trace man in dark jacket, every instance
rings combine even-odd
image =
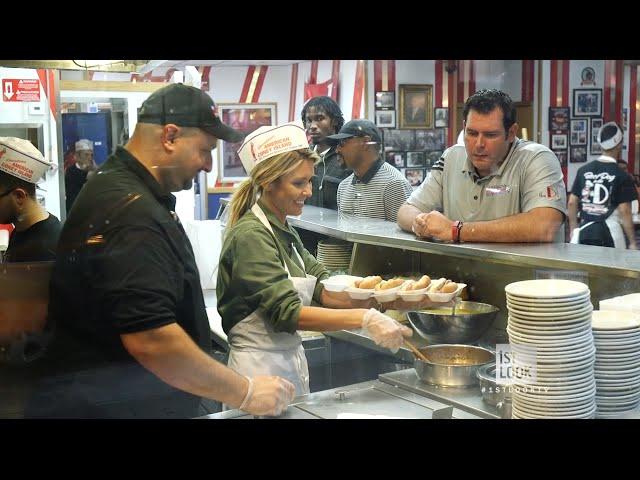
[[[347,167],[336,152],[335,143],[326,137],[339,132],[344,123],[343,115],[337,103],[329,97],[325,96],[313,97],[304,105],[301,116],[310,143],[323,160],[315,166],[315,176],[312,180],[312,196],[307,203],[313,206],[337,210],[337,194],[338,186],[342,180],[351,174],[352,170]]]

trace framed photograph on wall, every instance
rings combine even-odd
[[[406,166],[405,161],[405,152],[394,151],[390,151],[385,153],[386,161],[397,168],[403,168]]]
[[[556,156],[561,166],[561,168],[566,168],[567,166],[567,150],[557,151],[554,150],[553,152]]]
[[[395,110],[395,91],[381,91],[379,92],[375,92],[375,109],[386,109]]]
[[[579,119],[572,119],[570,122],[570,134],[571,132],[570,143],[572,145],[586,145],[587,143],[588,119],[584,118]]]
[[[602,149],[598,141],[598,135],[599,131],[603,124],[603,118],[592,118],[591,121],[590,147],[590,155],[602,155]]]
[[[442,128],[437,129],[423,130],[415,130],[415,150],[433,151],[446,149],[446,130]]]
[[[568,146],[568,140],[566,132],[565,134],[552,134],[551,149],[554,150],[566,150]]]
[[[375,115],[375,122],[378,127],[383,128],[395,128],[396,124],[396,119],[395,110],[376,110]]]
[[[399,127],[407,129],[416,129],[433,128],[432,85],[422,84],[401,84],[399,87]]]
[[[403,174],[404,172],[405,177],[409,182],[412,187],[416,187],[420,185],[424,181],[425,177],[425,170],[422,168],[405,168]]]
[[[404,151],[411,150],[415,150],[415,139],[413,130],[388,129],[383,131],[384,139],[384,147],[385,151],[398,150]]]
[[[449,112],[448,108],[440,108],[438,106],[435,110],[435,128],[445,128],[449,126]]]
[[[587,145],[583,146],[572,146],[570,150],[570,160],[569,158],[570,163],[583,163],[587,161]]]
[[[573,102],[573,117],[588,116],[602,117],[602,89],[574,89]]]
[[[425,167],[425,152],[407,152],[407,156],[406,165],[408,167]]]
[[[549,107],[549,131],[568,131],[569,127],[570,111],[570,107]]]
[[[276,103],[236,104],[225,104],[219,103],[217,105],[223,122],[228,125],[242,132],[246,135],[254,131],[261,126],[268,126],[275,125],[277,121]],[[220,140],[218,144],[219,156],[219,171],[218,178],[224,182],[237,182],[243,180],[248,176],[237,153],[241,143],[231,143]]]

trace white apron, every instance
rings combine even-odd
[[[612,215],[604,221],[609,229],[611,236],[614,242],[614,248],[626,249],[626,239],[622,228],[619,222]],[[595,222],[588,222],[583,227],[575,228],[572,232],[570,243],[577,244],[581,242],[579,242],[580,236],[580,232],[585,228],[586,228]]]
[[[308,366],[301,338],[298,333],[275,332],[262,313],[256,310],[243,319],[230,330],[228,337],[230,348],[228,366],[241,374],[252,377],[258,375],[275,375],[283,377],[295,384],[296,396],[309,394],[309,377]],[[316,284],[317,278],[307,274],[305,278],[291,276],[286,264],[283,259],[284,268],[298,293],[304,306],[310,306]],[[273,234],[271,226],[264,213],[257,203],[251,209],[265,227]],[[305,264],[293,245],[291,246],[303,269]]]

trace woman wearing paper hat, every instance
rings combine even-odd
[[[602,126],[598,132],[597,139],[604,153],[595,160],[588,163],[578,170],[568,202],[568,214],[570,230],[572,232],[571,243],[620,248],[626,249],[625,232],[628,239],[630,249],[637,249],[631,211],[631,202],[637,199],[637,194],[632,177],[617,166],[623,146],[623,130],[614,122],[608,122]],[[579,228],[577,214],[580,210],[580,224]]]
[[[287,222],[287,215],[300,215],[305,201],[311,196],[311,178],[314,174],[314,163],[320,159],[317,154],[310,151],[304,129],[300,121],[273,127],[261,127],[247,137],[239,149],[238,154],[249,176],[236,191],[229,206],[230,214],[220,258],[217,292],[218,308],[230,345],[228,366],[247,376],[260,374],[279,375],[295,383],[297,396],[309,393],[309,373],[302,343],[296,330],[330,331],[342,329],[364,328],[376,343],[395,351],[403,344],[403,336],[410,336],[412,331],[377,310],[352,308],[353,302],[339,294],[331,294],[318,282],[329,276],[329,272],[304,248],[297,233]],[[324,306],[333,308],[310,307],[312,299]]]
[[[61,228],[59,220],[43,208],[36,199],[36,184],[43,176],[50,165],[35,146],[26,140],[13,137],[0,137],[0,224],[12,223],[15,228],[12,232],[4,260],[8,262],[26,262],[54,260],[56,247]]]

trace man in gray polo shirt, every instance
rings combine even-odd
[[[464,145],[457,144],[449,148],[432,168],[431,177],[416,190],[398,212],[398,224],[402,229],[414,232],[417,236],[456,242],[564,242],[564,231],[561,227],[566,215],[566,191],[559,162],[553,152],[543,145],[516,138],[517,127],[515,106],[508,95],[498,90],[481,90],[467,99],[464,109]]]

